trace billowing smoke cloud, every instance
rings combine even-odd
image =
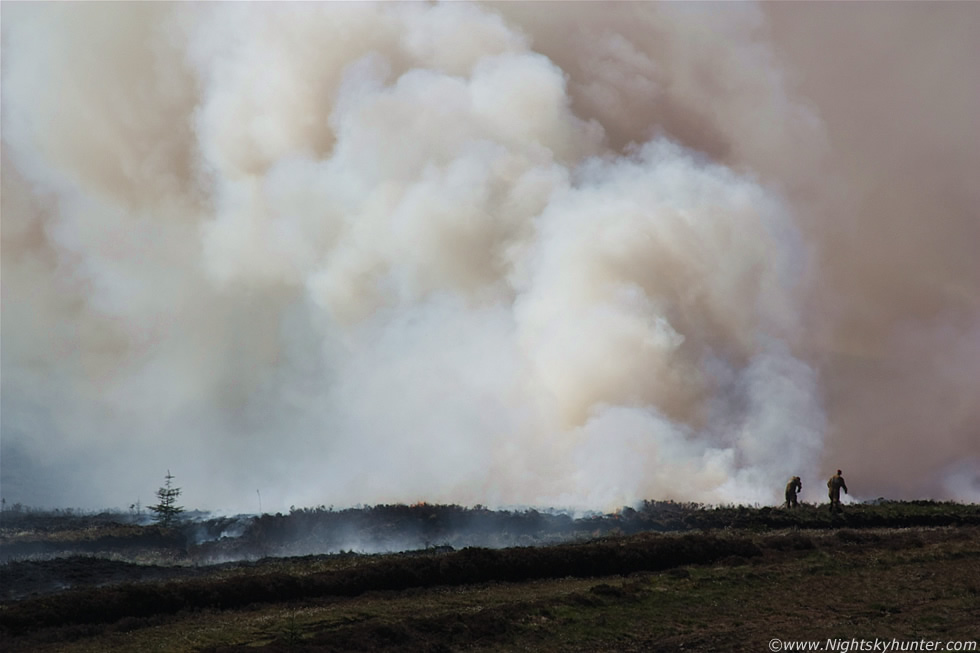
[[[7,502],[98,507],[148,501],[168,468],[176,475],[188,505],[233,510],[273,509],[302,505],[417,501],[609,508],[646,498],[775,502],[790,475],[804,477],[804,497],[816,501],[824,478],[841,466],[855,495],[980,500],[980,217],[980,147],[976,139],[980,6],[571,4],[556,12],[536,4],[3,4],[2,101],[2,483]]]

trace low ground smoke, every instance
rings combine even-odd
[[[2,456],[4,497],[31,504],[99,506],[149,502],[169,467],[190,506],[247,511],[263,507],[427,501],[607,509],[647,498],[723,502],[776,502],[789,476],[804,477],[804,499],[819,500],[824,478],[841,466],[856,495],[978,499],[980,343],[978,149],[969,121],[980,112],[976,62],[980,5],[942,5],[923,28],[917,6],[566,5],[560,15],[533,4],[139,4],[23,5],[3,4]],[[845,54],[860,47],[874,50],[852,66]]]

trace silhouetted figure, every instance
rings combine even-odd
[[[785,506],[788,508],[798,507],[797,493],[802,490],[801,478],[795,475],[786,486],[785,491]]]
[[[830,503],[829,509],[833,512],[841,512],[840,494],[841,488],[846,495],[848,492],[846,484],[842,476],[842,471],[837,469],[837,473],[828,480],[827,485],[829,493]]]

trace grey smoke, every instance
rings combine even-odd
[[[2,491],[8,502],[95,507],[147,502],[169,467],[193,507],[253,511],[257,486],[266,507],[418,501],[611,508],[645,498],[776,503],[789,476],[803,476],[805,500],[821,499],[823,479],[840,466],[856,496],[980,499],[980,256],[980,146],[976,134],[980,8],[976,5],[574,3],[557,12],[537,4],[2,4]]]

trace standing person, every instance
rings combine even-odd
[[[835,475],[828,480],[827,486],[829,491],[830,505],[831,512],[841,512],[840,493],[842,488],[845,494],[849,492],[842,476],[842,472],[839,468]]]
[[[785,506],[788,508],[798,507],[797,493],[802,490],[802,486],[800,478],[799,476],[793,476],[785,488]]]

